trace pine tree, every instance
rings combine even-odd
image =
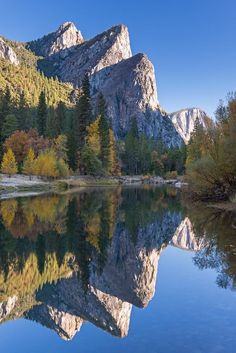
[[[61,101],[60,101],[56,109],[55,116],[55,134],[56,136],[61,134],[65,131],[66,119],[66,109],[65,104]]]
[[[22,91],[20,95],[19,106],[18,110],[17,111],[18,125],[20,130],[22,130],[26,131],[30,129],[31,125],[31,121],[29,114],[29,107],[28,109],[24,91]]]
[[[139,141],[138,128],[136,118],[133,118],[131,122],[131,126],[129,131],[128,132],[125,139],[125,151],[124,160],[126,165],[126,169],[129,175],[130,174],[137,174],[138,170],[138,163],[139,145]]]
[[[46,97],[44,92],[42,91],[39,97],[39,101],[37,109],[37,121],[38,131],[40,135],[45,136],[47,120],[47,110]]]
[[[16,116],[14,114],[11,114],[7,115],[3,124],[2,129],[2,139],[4,140],[6,139],[14,133],[18,128],[18,124]]]
[[[88,74],[86,74],[82,82],[82,93],[79,99],[77,104],[76,115],[77,119],[76,124],[76,130],[78,141],[78,149],[79,169],[82,174],[86,172],[82,162],[81,154],[86,144],[87,128],[92,119],[91,101],[90,92],[90,87],[89,78]]]
[[[10,114],[11,112],[11,104],[12,106],[11,98],[11,94],[8,85],[4,93],[1,98],[0,111],[0,138],[2,141],[2,127],[6,118],[6,116]]]
[[[7,174],[10,176],[17,173],[17,165],[13,151],[11,149],[7,149],[9,150],[5,153],[4,152],[3,159],[1,165],[1,171],[3,174]]]
[[[99,118],[99,125],[100,145],[101,149],[100,156],[103,168],[106,173],[108,173],[110,165],[109,164],[110,145],[109,132],[109,125],[107,115],[107,109],[105,100],[101,92],[98,96],[97,109],[97,115]]]
[[[195,125],[195,127],[191,135],[191,136],[187,149],[187,159],[186,164],[188,165],[193,162],[199,159],[203,156],[205,148],[207,143],[206,134],[202,125],[199,121],[199,119],[197,119]]]
[[[78,167],[78,141],[77,137],[75,120],[75,116],[73,116],[70,122],[70,124],[67,135],[67,158],[69,166],[71,170],[76,171]]]

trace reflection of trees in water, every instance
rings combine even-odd
[[[193,261],[201,269],[213,269],[217,271],[218,275],[216,281],[219,286],[225,288],[235,288],[236,282],[236,231],[234,227],[236,219],[236,213],[232,212],[225,212],[200,205],[195,205],[187,204],[188,211],[188,215],[192,223],[195,235],[200,239],[204,238],[205,245],[200,251],[195,254]]]
[[[98,257],[101,263],[100,267],[104,266],[106,249],[112,237],[116,218],[117,207],[119,200],[119,192],[100,192],[94,198],[94,193],[90,192],[78,194],[74,196],[65,196],[39,197],[28,199],[20,199],[1,201],[0,242],[0,285],[10,280],[13,282],[21,276],[30,261],[29,271],[35,272],[34,278],[40,285],[44,283],[45,274],[51,272],[54,280],[61,275],[61,269],[68,274],[72,269],[76,269],[85,287],[88,285],[90,263],[92,258]],[[11,213],[8,222],[6,215],[8,209]],[[15,289],[19,288],[19,283],[15,283]],[[32,253],[34,259],[32,264]]]
[[[146,186],[146,188],[142,188],[132,189],[133,188],[124,189],[122,193],[123,201],[122,205],[122,209],[124,212],[124,218],[125,226],[129,232],[131,236],[134,243],[136,243],[137,239],[138,230],[154,220],[159,218],[161,220],[167,211],[171,211],[180,210],[181,206],[179,200],[179,194],[177,189],[171,188],[161,188]]]
[[[69,199],[64,196],[60,197],[56,196],[46,196],[42,197],[36,197],[29,199],[14,199],[2,201],[0,205],[0,212],[3,224],[15,238],[21,238],[26,237],[37,238],[37,235],[54,229],[58,232],[63,232],[64,229],[65,213]]]

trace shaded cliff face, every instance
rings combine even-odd
[[[61,57],[64,57],[69,54],[69,49],[77,45],[81,44],[84,40],[80,31],[77,30],[75,26],[72,22],[66,22],[60,26],[58,30],[43,37],[37,40],[27,43],[27,47],[37,55],[44,57],[49,57],[58,53],[62,53]]]
[[[19,64],[19,61],[16,54],[12,48],[7,44],[6,44],[4,40],[0,37],[0,59],[2,59],[9,60],[12,64],[17,65]]]
[[[210,123],[210,119],[208,118],[206,113],[202,110],[198,108],[189,108],[191,109],[186,109],[178,111],[174,113],[170,114],[170,118],[179,134],[187,145],[191,137],[191,133],[192,133],[195,127],[197,120],[204,128],[208,128]]]

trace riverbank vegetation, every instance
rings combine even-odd
[[[221,101],[216,111],[216,120],[209,129],[205,129],[197,123],[187,150],[186,173],[192,198],[206,201],[211,200],[230,200],[235,203],[236,187],[236,95],[229,95],[226,103]]]

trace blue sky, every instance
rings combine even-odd
[[[81,31],[86,38],[90,38],[115,24],[125,23],[129,28],[133,53],[143,52],[147,54],[155,66],[159,99],[162,106],[169,112],[188,107],[196,106],[205,110],[208,114],[212,116],[220,98],[224,98],[228,92],[236,90],[236,0],[130,0],[108,0],[91,1],[87,0],[42,0],[38,1],[28,0],[0,0],[0,34],[12,39],[23,41],[35,39],[54,30],[65,21],[73,21]]]

